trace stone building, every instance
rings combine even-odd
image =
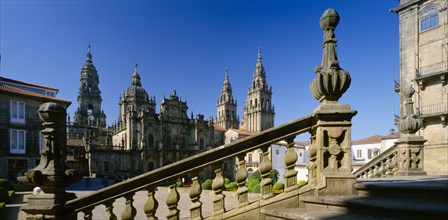
[[[248,90],[247,96],[246,105],[244,109],[244,114],[243,119],[241,124],[241,128],[247,131],[251,131],[258,132],[265,130],[269,128],[274,127],[274,120],[275,112],[274,107],[272,104],[272,87],[269,87],[266,79],[266,75],[262,61],[260,50],[258,48],[258,58],[256,66],[253,74],[253,78],[252,83]]]
[[[67,108],[72,102],[54,97],[58,94],[58,89],[23,82],[3,77],[0,77],[0,178],[10,179],[15,181],[17,176],[23,175],[27,170],[36,167],[40,160],[40,150],[43,144],[42,124],[37,111],[40,105],[46,102],[56,102]]]
[[[423,120],[423,127],[418,133],[424,137],[427,141],[424,148],[424,158],[433,158],[425,161],[424,167],[428,175],[440,174],[444,175],[448,174],[448,129],[447,125],[448,105],[447,83],[448,75],[448,11],[447,13],[448,2],[443,0],[401,0],[399,5],[393,11],[397,13],[399,17],[400,45],[400,81],[396,83],[395,90],[399,93],[401,102],[401,115],[403,116],[405,96],[402,92],[406,87],[412,86],[416,91],[412,98],[417,112]]]
[[[223,144],[223,135],[214,130],[215,126],[212,119],[205,120],[203,115],[198,114],[195,118],[187,115],[188,106],[186,101],[181,100],[174,89],[169,98],[163,98],[160,107],[160,112],[156,113],[156,102],[155,97],[150,97],[142,85],[136,64],[131,80],[131,84],[119,99],[119,116],[117,121],[111,126],[106,125],[106,116],[101,107],[101,93],[99,87],[99,77],[92,60],[92,56],[89,46],[86,62],[81,69],[80,87],[78,94],[78,106],[72,123],[68,117],[67,136],[67,144],[69,148],[67,160],[70,166],[77,169],[84,176],[105,176],[117,178],[126,178],[140,174],[182,159]]]
[[[226,67],[225,79],[222,86],[220,98],[217,102],[217,114],[216,125],[217,125],[225,129],[236,128],[234,129],[239,129],[239,118],[237,115],[237,102],[234,98],[232,88],[229,79],[228,72],[228,68]]]

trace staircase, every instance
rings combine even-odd
[[[262,209],[263,219],[446,219],[448,216],[448,177],[434,176],[420,176],[416,177],[409,176],[405,177],[396,177],[379,179],[359,180],[354,186],[358,193],[358,196],[348,196],[326,195],[321,196],[299,195],[300,205],[294,208],[268,209]]]
[[[190,219],[387,219],[405,218],[448,219],[447,197],[448,193],[447,187],[448,177],[398,177],[413,175],[423,175],[423,138],[414,134],[421,126],[422,122],[413,112],[411,97],[413,93],[411,89],[404,89],[404,94],[407,98],[405,112],[398,125],[403,136],[387,154],[370,163],[357,174],[352,174],[351,135],[351,120],[358,113],[345,104],[341,104],[337,101],[349,87],[351,82],[350,74],[340,67],[336,54],[336,39],[334,31],[339,21],[339,15],[332,9],[327,9],[320,18],[320,27],[324,32],[323,55],[322,64],[315,69],[315,77],[311,84],[310,89],[313,97],[321,103],[311,114],[240,140],[210,150],[162,167],[122,182],[99,190],[87,196],[78,198],[72,193],[65,192],[65,186],[78,180],[76,171],[68,169],[65,159],[66,141],[65,125],[66,109],[55,103],[45,103],[39,109],[39,115],[44,122],[44,141],[39,166],[28,171],[19,181],[41,187],[45,193],[28,197],[28,205],[20,209],[27,213],[27,219],[76,219],[82,217],[87,220],[92,219],[134,219],[138,210],[145,213],[147,219],[158,219],[157,211],[159,202],[165,202],[168,208],[165,219],[176,220],[181,218],[180,212],[187,213]],[[287,144],[287,152],[283,159],[285,168],[284,179],[284,192],[275,196],[272,191],[272,181],[269,175],[273,165],[269,157],[269,146],[284,140]],[[249,200],[248,189],[245,185],[248,179],[248,172],[244,158],[246,153],[259,149],[263,152],[263,160],[259,168],[262,178],[260,185],[260,199],[255,201]],[[308,184],[300,189],[297,183],[297,172],[295,168],[298,157],[294,149],[294,140],[296,136],[307,132],[311,138],[311,144],[308,150]],[[221,169],[225,160],[238,160],[236,171],[236,180],[238,188],[235,193],[236,207],[230,210],[226,206],[224,179]],[[192,183],[189,192],[190,205],[188,209],[180,210],[179,205],[180,196],[175,185],[177,178],[190,175]],[[214,196],[212,200],[201,200],[202,190],[199,175],[203,168],[212,168],[215,172],[212,188]],[[147,190],[147,201],[143,207],[135,207],[133,196],[140,190]],[[157,186],[170,184],[170,191],[164,201],[158,201],[155,196]],[[118,217],[114,211],[114,203],[125,200],[125,208]],[[207,203],[213,207],[211,216],[204,216],[202,204]],[[99,206],[105,206],[104,216],[93,216],[93,210]],[[369,177],[370,179],[356,179],[356,177]],[[386,177],[383,179],[374,179],[370,177]]]

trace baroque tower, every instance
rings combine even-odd
[[[106,126],[106,116],[101,109],[101,101],[102,103],[101,93],[99,89],[99,79],[96,68],[93,64],[92,60],[92,56],[89,44],[87,55],[86,62],[82,67],[80,80],[81,84],[78,93],[77,102],[78,100],[78,108],[75,112],[74,119],[75,124],[80,125],[91,124],[95,124],[102,127]]]
[[[249,87],[247,96],[246,105],[244,109],[244,114],[242,122],[240,127],[247,131],[254,132],[259,132],[270,128],[274,126],[274,120],[275,112],[274,107],[272,104],[272,87],[269,87],[266,78],[266,74],[263,66],[261,57],[260,48],[258,48],[258,58],[256,66],[253,74],[253,78],[251,87]]]
[[[235,99],[234,101],[233,95],[232,88],[229,81],[228,72],[228,68],[226,67],[225,79],[222,86],[220,98],[217,102],[217,120],[216,124],[226,129],[234,128],[238,129],[239,125],[239,120],[236,114],[237,107],[237,103]]]

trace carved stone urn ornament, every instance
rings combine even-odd
[[[411,87],[407,87],[409,88],[404,89],[403,94],[406,98],[404,105],[405,105],[404,115],[401,117],[397,125],[399,130],[405,135],[415,135],[416,132],[423,126],[423,122],[421,118],[419,118],[417,114],[414,113],[412,97],[415,92],[415,90]]]
[[[349,87],[351,82],[351,78],[348,72],[344,70],[340,67],[336,52],[336,47],[337,39],[335,38],[334,31],[339,22],[339,14],[333,9],[327,9],[322,15],[320,19],[320,27],[324,32],[323,53],[322,64],[314,69],[316,76],[313,80],[310,86],[311,93],[315,99],[322,103],[337,103],[339,99]]]

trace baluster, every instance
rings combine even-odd
[[[225,196],[222,192],[224,188],[224,177],[223,179],[221,168],[216,168],[215,170],[215,174],[216,174],[212,184],[212,188],[214,192],[215,195],[213,200],[214,206],[214,211],[213,216],[218,216],[224,213],[225,211]]]
[[[296,162],[298,158],[297,154],[294,149],[294,138],[296,137],[291,137],[287,139],[286,138],[287,146],[287,152],[285,156],[284,161],[286,169],[284,176],[285,183],[285,187],[284,191],[287,192],[292,191],[298,189],[297,180],[297,171],[295,170]]]
[[[148,187],[147,189],[148,191],[148,195],[147,193],[148,198],[147,202],[146,202],[144,207],[144,211],[147,217],[147,220],[155,220],[159,219],[156,216],[156,211],[158,207],[158,203],[156,199],[155,200],[155,195],[154,188],[152,187]]]
[[[178,220],[179,218],[179,209],[177,209],[178,203],[180,199],[180,195],[177,190],[176,185],[177,184],[173,184],[171,185],[170,186],[170,192],[166,200],[166,203],[168,207],[169,211],[166,217],[170,220]]]
[[[134,206],[133,205],[133,197],[135,193],[133,192],[128,194],[127,193],[124,197],[126,200],[125,204],[125,208],[122,213],[121,215],[121,219],[124,220],[133,220],[136,215],[136,210]]]
[[[392,165],[393,169],[392,170],[393,176],[397,176],[397,173],[399,169],[398,164],[398,151],[395,151],[392,158]]]
[[[84,220],[92,220],[93,216],[92,212],[95,207],[89,207],[81,212],[85,213],[84,214]]]
[[[240,208],[248,205],[249,204],[248,197],[248,188],[245,186],[248,175],[248,171],[247,171],[245,163],[244,154],[240,154],[242,155],[238,155],[238,169],[236,175],[236,180],[238,188],[237,192],[237,196],[238,200],[237,208]]]
[[[393,176],[393,170],[392,157],[394,156],[388,156],[387,159],[386,163],[386,167],[387,171],[386,172],[386,176]]]
[[[378,173],[379,177],[383,177],[384,176],[383,173],[385,173],[385,166],[384,161],[380,161],[378,172],[380,173]]]
[[[117,217],[113,212],[113,206],[114,208],[113,204],[115,201],[115,199],[111,199],[113,200],[109,200],[103,203],[104,206],[106,207],[105,212],[106,212],[105,215],[105,219],[108,220],[116,220],[117,218]]]
[[[373,176],[374,178],[378,178],[380,176],[379,171],[379,167],[376,163],[374,167],[374,172]]]
[[[269,158],[269,145],[262,147],[263,155],[263,160],[260,166],[260,173],[262,177],[262,179],[260,183],[262,199],[267,199],[273,197],[272,190],[272,181],[270,177],[270,172],[272,169],[272,163],[270,159]]]
[[[199,177],[198,179],[199,172],[194,172],[193,174],[192,183],[189,194],[191,200],[190,211],[190,218],[194,220],[199,219],[203,219],[202,212],[202,202],[200,202],[200,198],[202,190],[202,188],[200,184],[199,183]]]
[[[308,177],[309,179],[308,184],[313,187],[317,185],[317,155],[316,138],[315,131],[314,131],[310,134],[312,135],[311,139],[311,143],[307,154],[308,154],[309,162],[307,166],[308,172]]]

